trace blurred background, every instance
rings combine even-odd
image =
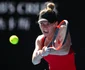
[[[43,58],[42,61],[39,65],[34,66],[31,61],[33,51],[35,47],[35,40],[38,35],[42,33],[41,32],[37,23],[38,18],[38,14],[40,10],[44,7],[44,2],[49,1],[50,1],[54,2],[57,6],[57,8],[61,17],[60,16],[60,20],[65,19],[67,19],[68,20],[70,24],[69,23],[69,28],[72,39],[72,43],[73,45],[72,47],[75,52],[75,58],[76,62],[77,70],[85,70],[84,66],[85,64],[85,60],[84,62],[85,57],[84,57],[85,52],[85,48],[84,46],[80,46],[80,25],[82,17],[81,19],[80,14],[80,1],[78,0],[0,0],[0,70],[5,70],[3,69],[10,70],[42,70],[48,70],[48,65],[47,63]],[[19,38],[19,43],[16,45],[12,45],[9,41],[9,37],[12,35],[17,35]]]

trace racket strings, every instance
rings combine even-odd
[[[62,20],[56,28],[56,30],[54,36],[52,40],[53,41],[49,43],[48,46],[49,48],[52,44],[54,46],[55,45],[54,41],[56,38],[57,37],[60,26],[66,24],[67,25],[65,38],[62,44],[61,42],[60,45],[55,49],[58,50],[59,50],[66,41],[68,32],[68,24],[67,26],[68,21],[67,20],[63,20],[63,22]]]

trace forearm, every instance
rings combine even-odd
[[[50,53],[52,55],[67,55],[69,53],[67,51],[63,50],[51,50]]]
[[[66,45],[68,46],[65,46],[59,50],[55,50],[57,49],[53,47],[54,48],[50,49],[50,54],[57,55],[67,55],[69,53],[70,47],[71,46]]]
[[[38,50],[40,51],[36,51],[33,55],[32,59],[32,63],[35,65],[39,64],[42,58],[41,51],[43,50]]]

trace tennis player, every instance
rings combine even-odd
[[[59,29],[59,31],[56,38],[54,42],[54,46],[53,43],[49,48],[47,47],[50,42],[51,42],[54,35],[55,31],[56,30],[59,23],[58,20],[59,16],[58,18],[58,12],[57,12],[54,10],[55,6],[56,5],[52,2],[48,2],[46,8],[40,11],[39,16],[39,18],[38,23],[40,28],[42,32],[42,35],[39,35],[36,39],[35,43],[35,47],[32,57],[32,63],[35,65],[39,64],[42,58],[43,58],[47,61],[49,66],[49,70],[76,70],[75,60],[74,51],[72,49],[72,45],[71,40],[70,33],[69,30],[67,34],[66,33],[66,27],[68,26],[64,25],[61,25]],[[65,43],[61,46],[60,45],[62,42],[63,44],[64,39],[66,39]],[[67,36],[66,38],[65,38],[66,34]]]

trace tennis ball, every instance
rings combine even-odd
[[[19,41],[19,40],[18,36],[14,35],[13,35],[11,36],[10,36],[9,40],[11,44],[16,45]]]

